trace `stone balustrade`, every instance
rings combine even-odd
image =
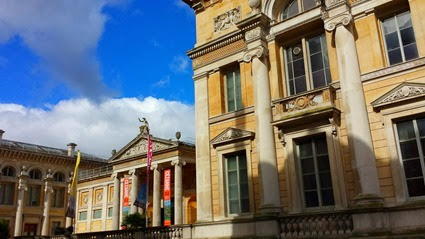
[[[314,214],[295,216],[291,216],[285,217],[281,219],[281,237],[284,238],[321,237],[334,237],[339,238],[343,237],[350,236],[353,230],[353,220],[351,214],[342,212],[341,213]]]
[[[153,228],[148,228],[145,232],[145,238],[148,239],[179,239],[183,238],[183,228],[181,227],[151,227]]]

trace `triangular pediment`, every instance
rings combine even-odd
[[[147,149],[148,141],[146,137],[141,135],[139,135],[110,158],[111,161],[117,161],[138,156],[142,156],[147,154]],[[175,142],[169,140],[169,141],[153,137],[152,140],[152,148],[153,152],[168,149],[176,146]]]
[[[418,98],[425,97],[425,84],[421,83],[410,83],[404,82],[377,99],[371,103],[374,108],[379,108],[392,104],[410,100]]]
[[[223,144],[235,141],[249,138],[253,138],[255,135],[255,133],[250,131],[243,130],[235,128],[228,128],[225,130],[213,139],[212,139],[211,143],[214,145]]]

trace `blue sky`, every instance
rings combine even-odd
[[[193,85],[191,63],[185,52],[195,45],[195,19],[193,11],[179,0],[159,0],[153,1],[131,0],[30,0],[23,1],[10,0],[1,0],[0,5],[0,109],[0,129],[7,131],[4,138],[64,148],[69,141],[79,141],[82,149],[97,154],[106,155],[112,148],[120,148],[137,134],[138,124],[137,117],[147,117],[152,123],[154,135],[161,137],[172,137],[177,130],[182,131],[190,142],[194,134],[193,124]]]

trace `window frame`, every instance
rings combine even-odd
[[[281,64],[285,78],[283,83],[284,83],[284,93],[287,97],[302,94],[312,90],[323,88],[329,86],[332,82],[332,74],[331,70],[329,52],[328,43],[328,39],[325,31],[315,31],[314,33],[302,36],[294,41],[286,42],[283,44],[281,44],[282,54],[281,56],[283,60]],[[329,69],[330,82],[328,83],[325,77],[326,85],[314,88],[313,74],[312,70],[311,57],[309,46],[309,40],[310,40],[316,37],[320,37],[324,36],[325,41],[326,45],[326,52],[328,61]],[[301,42],[301,47],[303,56],[303,60],[305,77],[306,91],[296,92],[295,83],[294,84],[294,94],[291,94],[290,90],[288,64],[288,53],[287,48],[291,47]],[[323,70],[326,78],[326,69],[325,65],[323,65]],[[323,61],[323,50],[322,53],[322,63]]]
[[[387,66],[393,66],[404,63],[406,62],[415,60],[421,57],[419,54],[419,51],[417,38],[415,30],[411,16],[411,12],[410,9],[404,9],[403,11],[394,13],[387,16],[379,19],[379,22],[382,40],[384,44],[384,49],[386,58],[386,62]],[[397,16],[402,14],[408,12],[410,16],[410,19],[412,23],[412,27],[414,35],[416,47],[416,49],[418,56],[417,58],[409,59],[411,60],[406,60],[405,55],[404,48],[401,35],[400,30],[397,19]],[[400,49],[402,60],[401,62],[397,63],[391,64],[388,52],[387,43],[385,36],[384,28],[383,23],[386,19],[387,20],[391,18],[395,18],[397,37]]]
[[[286,144],[284,147],[286,154],[285,173],[286,171],[286,184],[289,196],[288,203],[289,212],[293,213],[310,212],[318,212],[342,209],[348,207],[348,200],[345,182],[345,172],[342,157],[339,134],[339,128],[328,124],[317,123],[316,125],[302,129],[284,133]],[[297,141],[304,138],[313,137],[320,134],[325,134],[327,143],[329,160],[334,198],[334,206],[313,207],[309,208],[305,207],[303,192],[300,190],[302,186],[298,176],[296,146]]]
[[[243,151],[238,151],[228,154],[224,155],[224,162],[225,160],[224,166],[226,191],[226,195],[227,211],[228,215],[238,215],[247,214],[251,212],[250,210],[247,212],[242,212],[242,206],[241,191],[240,176],[239,159],[239,155],[245,154],[245,158],[247,165],[246,172],[247,170],[247,178],[248,176],[248,162],[246,154],[246,151],[242,150]],[[230,202],[229,195],[228,168],[228,161],[230,156],[235,156],[236,160],[237,168],[236,167],[238,186],[238,194],[239,208],[239,212],[237,213],[230,213]],[[249,206],[250,208],[251,202],[252,203],[249,197],[249,186],[248,177],[247,180]]]
[[[415,135],[415,139],[417,144],[419,157],[419,160],[421,164],[422,174],[422,178],[425,185],[425,149],[422,148],[421,141],[418,129],[418,127],[416,119],[425,117],[425,115],[418,114],[420,115],[413,115],[407,118],[403,118],[395,120],[393,122],[395,140],[396,140],[398,156],[400,163],[400,167],[403,172],[402,171],[403,178],[403,182],[407,191],[406,191],[408,199],[425,199],[425,194],[420,196],[410,196],[408,190],[407,179],[405,174],[403,160],[401,152],[399,134],[398,136],[398,131],[397,124],[401,122],[410,121],[414,122],[413,123]]]
[[[226,68],[223,72],[223,76],[225,99],[225,107],[226,113],[236,112],[240,110],[244,109],[243,103],[242,88],[241,70],[239,64],[235,64]],[[227,84],[228,86],[228,82],[227,75],[230,73],[234,74],[233,75],[233,84],[234,104],[235,110],[230,111],[228,101],[229,97]],[[240,90],[241,101],[240,102],[240,108],[236,107],[238,106],[237,100],[236,79],[236,74],[237,70],[239,72]]]
[[[93,209],[92,212],[92,220],[101,220],[102,218],[103,211],[102,208],[96,208],[98,209]],[[95,217],[97,211],[98,213],[100,210],[100,214],[98,218]]]
[[[78,212],[78,221],[87,221],[88,212],[86,211],[82,211]],[[81,219],[81,216],[84,212],[85,214],[85,218],[83,219]]]
[[[329,164],[331,164],[330,160],[328,140],[325,133],[320,133],[322,134],[317,134],[301,138],[295,139],[296,155],[296,165],[297,169],[298,179],[300,183],[300,187],[301,191],[300,191],[303,203],[303,207],[307,210],[311,210],[318,209],[322,210],[327,209],[331,209],[335,208],[335,194],[333,194],[334,200],[334,205],[323,206],[322,197],[322,192],[321,194],[322,189],[319,176],[318,165],[316,151],[315,139],[322,137],[326,140],[327,148],[327,153]],[[313,160],[314,165],[315,169],[315,176],[317,188],[316,189],[318,197],[319,202],[319,206],[311,207],[306,207],[306,201],[304,185],[303,174],[301,165],[300,152],[300,141],[305,141],[307,140],[312,140],[313,142],[312,146]],[[332,190],[334,193],[332,178],[332,170],[330,166],[329,173],[331,174]]]
[[[3,193],[4,198],[3,200],[3,204],[0,204],[2,207],[13,206],[15,205],[15,201],[16,189],[16,183],[12,182],[4,181],[3,183],[3,180],[0,184],[0,190],[3,191],[4,189],[4,195]],[[9,195],[12,197],[11,202],[12,200],[12,204],[5,204],[6,195],[5,191],[6,187],[3,185],[10,185],[13,189],[13,193]]]
[[[303,0],[289,0],[284,4],[282,9],[280,11],[278,17],[279,22],[285,21],[292,18],[296,17],[304,13],[313,9],[314,9],[321,5],[316,3],[316,6],[313,7],[306,10],[304,8],[304,4]],[[298,6],[298,13],[294,15],[289,17],[283,18],[283,14],[284,12],[291,3],[294,3],[292,2],[297,2]]]
[[[41,207],[42,203],[41,205],[42,186],[38,184],[30,184],[29,186],[28,184],[28,189],[25,193],[25,206],[28,207]],[[37,205],[33,205],[32,202],[34,202],[30,199],[33,199],[32,194],[32,189],[37,187],[39,189],[38,194],[38,198],[37,200],[38,204]],[[30,200],[30,205],[28,205],[28,200]]]

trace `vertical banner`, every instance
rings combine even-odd
[[[129,198],[129,178],[124,178],[123,181],[123,207],[122,212],[123,210],[123,216],[127,216],[129,213],[129,205],[130,207]]]
[[[165,170],[164,171],[164,226],[171,226],[171,170],[169,169]]]

